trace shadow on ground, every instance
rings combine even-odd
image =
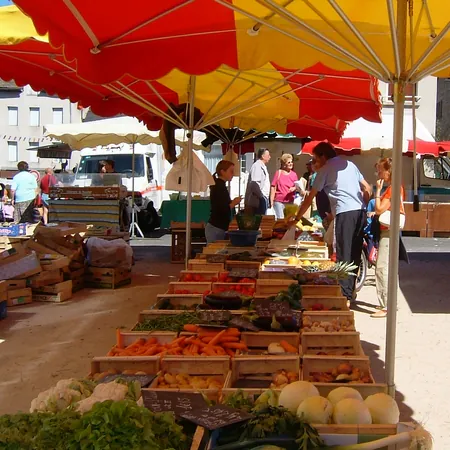
[[[409,252],[410,264],[401,263],[399,269],[399,282],[400,288],[410,308],[412,313],[437,314],[450,313],[450,301],[448,300],[449,290],[449,284],[448,279],[450,271],[450,253],[445,253]],[[427,279],[425,284],[421,274],[427,273]]]

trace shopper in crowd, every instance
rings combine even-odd
[[[30,173],[28,163],[24,161],[20,161],[17,166],[19,171],[13,178],[11,186],[11,193],[12,203],[14,206],[14,222],[21,223],[25,223],[27,222],[32,223],[34,220],[34,213],[35,201],[38,194],[38,187],[36,177]]]
[[[336,257],[337,261],[352,263],[359,267],[361,260],[361,256],[366,218],[365,206],[369,200],[371,188],[355,165],[351,162],[338,156],[332,145],[322,141],[313,149],[313,161],[317,161],[322,166],[318,172],[310,192],[305,199],[297,214],[296,220],[300,219],[311,205],[318,192],[324,190],[330,199],[331,211],[335,221],[334,225],[335,231]],[[355,277],[349,277],[340,284],[344,295],[351,303],[355,298]]]
[[[271,183],[270,202],[273,207],[277,219],[284,219],[284,214],[285,206],[294,204],[295,195],[297,190],[296,183],[298,181],[298,177],[293,168],[293,156],[290,154],[283,154],[280,159],[281,167],[275,174]]]
[[[302,177],[306,180],[306,187],[307,191],[309,191],[312,184],[311,180],[310,179],[313,174],[314,174],[313,161],[312,159],[308,161],[306,165],[307,170],[303,175]]]
[[[234,163],[226,160],[221,160],[216,167],[216,171],[213,176],[215,181],[214,185],[210,186],[210,198],[211,208],[210,217],[205,229],[205,234],[208,244],[220,240],[225,240],[225,235],[228,230],[231,219],[231,215],[232,209],[240,203],[242,197],[237,197],[231,200],[226,184],[231,181],[234,175]]]
[[[371,315],[371,317],[378,318],[384,318],[387,314],[387,302],[389,258],[389,228],[379,223],[380,229],[378,244],[378,253],[375,272],[376,278],[376,288],[379,304],[379,310]],[[392,158],[384,158],[379,160],[377,165],[378,173],[378,179],[376,184],[375,203],[375,213],[378,217],[391,208],[392,189],[391,188],[392,166]],[[403,203],[405,195],[403,185],[401,188],[401,201],[400,210],[401,214],[405,214]],[[386,188],[383,194],[383,187],[387,187]]]
[[[50,187],[57,186],[58,182],[55,176],[54,177],[54,172],[52,168],[45,168],[45,174],[42,178],[40,182],[41,197],[43,208],[43,218],[44,224],[48,224],[48,215],[49,199]]]
[[[269,150],[266,148],[260,148],[257,153],[257,160],[252,166],[249,174],[245,197],[245,203],[246,211],[251,214],[265,215],[268,208],[271,206],[270,201],[270,185],[271,185],[268,171],[266,167],[271,157]]]

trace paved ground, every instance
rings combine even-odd
[[[115,291],[95,290],[84,290],[76,294],[73,300],[59,305],[39,303],[10,309],[8,318],[0,323],[0,414],[28,409],[31,401],[39,392],[55,384],[58,379],[85,376],[89,371],[90,358],[105,355],[114,341],[114,329],[118,326],[132,327],[136,321],[138,312],[152,303],[158,293],[164,292],[169,276],[177,274],[183,266],[170,264],[170,235],[159,239],[134,243],[136,260],[135,274],[132,286]],[[400,284],[396,370],[398,397],[403,420],[416,420],[424,423],[434,436],[436,450],[450,449],[450,386],[449,382],[450,312],[449,290],[450,256],[450,240],[406,238],[404,243],[410,252],[411,264],[400,266]],[[360,332],[366,354],[370,356],[375,378],[380,381],[384,380],[385,319],[372,319],[368,314],[376,303],[374,280],[372,274],[359,296],[359,307],[356,313],[357,327]]]

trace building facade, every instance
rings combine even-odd
[[[32,169],[43,169],[48,166],[59,167],[59,160],[39,159],[36,151],[30,151],[29,148],[51,144],[51,140],[43,136],[43,129],[46,124],[77,123],[82,122],[82,111],[68,100],[64,100],[49,95],[44,92],[36,92],[30,86],[18,87],[12,82],[5,82],[0,79],[0,170],[17,170],[17,161],[26,160]],[[71,161],[68,167],[73,166],[75,161]]]
[[[442,78],[437,80],[437,101],[436,114],[437,118],[436,125],[436,140],[441,141],[450,141],[450,78]]]

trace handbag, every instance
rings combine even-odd
[[[379,223],[385,227],[390,228],[391,218],[391,211],[388,210],[384,212],[379,216]],[[399,228],[402,229],[404,228],[406,219],[405,214],[401,213],[400,212],[400,217]]]

